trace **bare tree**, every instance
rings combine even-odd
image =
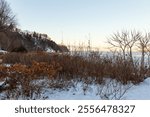
[[[123,31],[120,33],[121,32],[114,33],[108,41],[108,45],[109,43],[111,46],[121,50],[123,55],[124,60],[125,60],[126,52],[128,45],[128,40],[127,42],[128,38],[128,32],[127,31]]]
[[[8,3],[4,0],[0,0],[0,32],[4,31],[8,29],[12,29],[16,24],[16,21],[15,16],[12,11]]]
[[[131,31],[128,35],[128,37],[126,41],[127,41],[126,44],[127,42],[127,46],[129,53],[130,60],[133,64],[133,47],[134,47],[136,42],[141,38],[141,33],[136,31]]]
[[[142,37],[142,35],[139,39],[138,48],[140,49],[141,53],[141,69],[144,69],[145,63],[145,55],[148,49],[148,45],[150,44],[150,33],[146,33],[145,36]]]
[[[122,52],[122,53],[124,60],[126,59],[126,55],[128,55],[130,59],[130,60],[133,64],[133,47],[134,47],[136,42],[141,39],[141,33],[134,30],[132,31],[126,31],[118,32],[112,35],[110,39],[109,38],[108,42],[111,46],[121,50]]]
[[[148,53],[146,53],[148,57],[148,61],[147,59],[149,68],[150,66],[150,43],[148,43],[146,48],[146,52]],[[148,33],[147,35],[147,39],[148,37],[150,40],[150,33]]]

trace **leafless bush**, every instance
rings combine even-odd
[[[108,79],[102,84],[104,85],[101,85],[97,86],[97,91],[98,91],[97,95],[99,95],[101,99],[108,100],[119,100],[125,97],[122,96],[126,95],[124,94],[128,92],[127,91],[134,85],[130,84],[124,85],[122,83],[112,79]]]

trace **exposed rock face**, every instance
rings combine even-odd
[[[0,35],[0,48],[4,50],[8,50],[8,47],[9,43],[8,45],[9,39],[6,35],[5,33],[1,32]]]
[[[50,48],[57,52],[57,51],[62,52],[65,50],[65,51],[68,49],[62,49],[62,47],[57,45],[54,41],[46,39],[40,39],[37,37],[33,37],[30,35],[26,35],[18,32],[14,32],[9,31],[5,32],[0,32],[0,49],[1,49],[11,52],[23,52],[34,51],[41,50],[39,51],[44,51],[48,48]]]
[[[1,32],[0,35],[0,45],[1,49],[11,52],[17,51],[15,52],[20,51],[29,51],[29,49],[34,45],[30,42],[24,40],[26,39],[23,39],[22,35],[21,35],[17,32]],[[26,47],[27,43],[28,45],[29,48]]]

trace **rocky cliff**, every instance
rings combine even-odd
[[[45,36],[46,37],[42,37],[40,33],[39,36],[34,34],[30,34],[16,31],[8,31],[6,32],[0,32],[0,49],[5,50],[11,52],[23,52],[36,51],[40,50],[41,51],[47,51],[45,50],[50,49],[56,52],[68,52],[69,50],[68,51],[67,47],[57,45],[55,42],[49,39]]]

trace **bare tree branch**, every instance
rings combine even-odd
[[[16,21],[15,16],[12,11],[8,3],[4,0],[0,0],[0,32],[10,29],[16,26]]]

